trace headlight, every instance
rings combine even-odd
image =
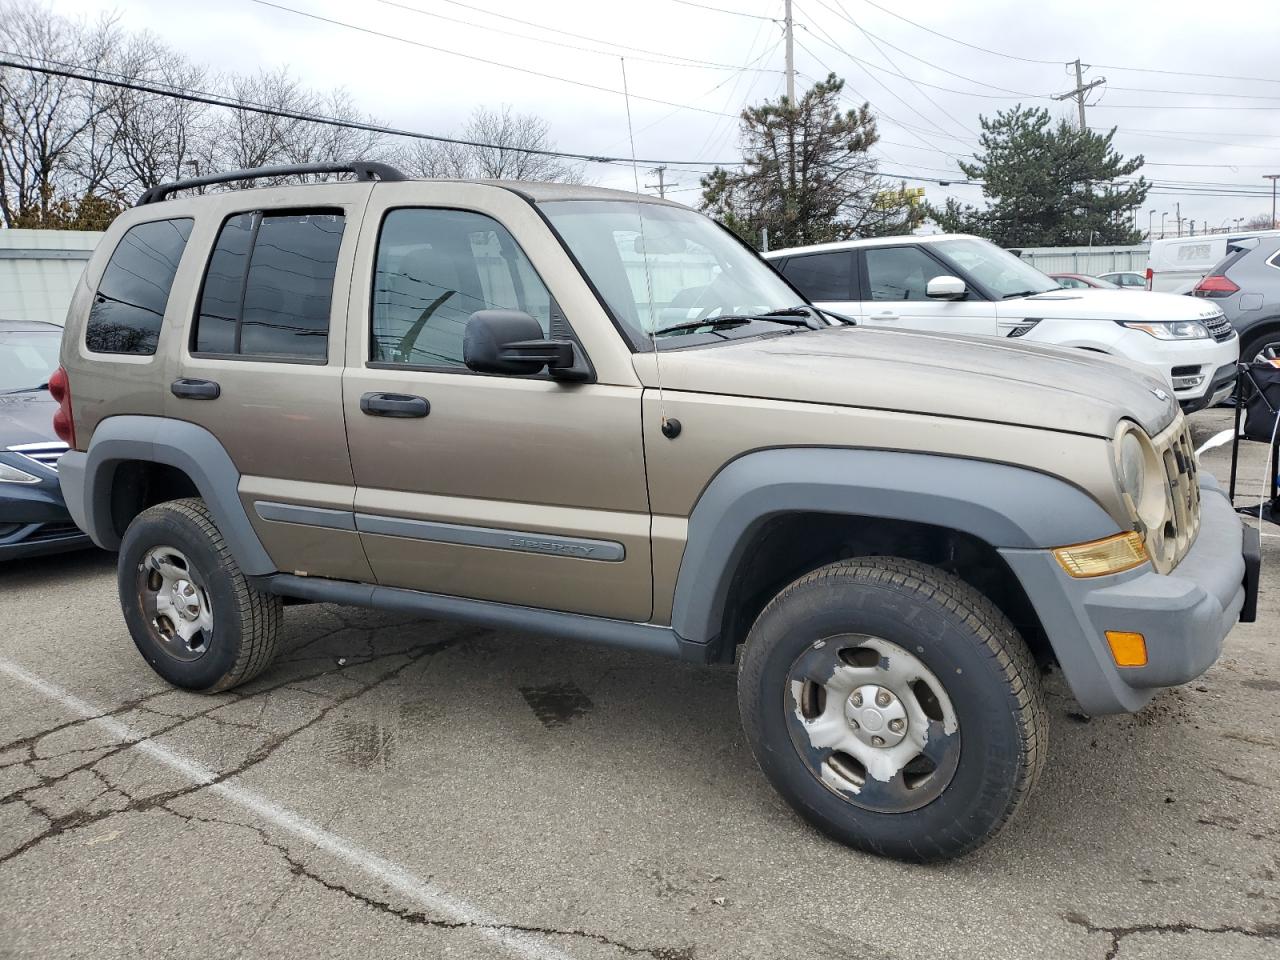
[[[41,479],[16,468],[4,463],[0,463],[0,482],[19,483],[39,483]]]
[[[1121,323],[1125,328],[1142,331],[1158,339],[1165,340],[1200,339],[1206,339],[1210,337],[1209,331],[1203,323],[1196,321],[1176,321],[1174,322],[1127,322]]]
[[[1126,421],[1121,425],[1114,443],[1116,475],[1121,491],[1138,529],[1145,537],[1149,531],[1158,530],[1164,522],[1166,509],[1166,488],[1162,464],[1149,437],[1133,423]]]

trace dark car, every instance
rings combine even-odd
[[[1255,236],[1229,241],[1226,255],[1192,290],[1192,295],[1215,300],[1241,337],[1240,358],[1245,362],[1280,358],[1280,236]]]
[[[66,509],[58,481],[57,462],[68,446],[55,438],[51,420],[57,407],[46,388],[51,372],[57,367],[62,329],[55,324],[33,321],[0,320],[0,561],[91,546],[89,538],[74,525]]]

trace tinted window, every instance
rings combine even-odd
[[[927,284],[934,277],[948,275],[948,270],[924,252],[914,247],[873,247],[866,250],[866,270],[871,299],[877,301],[888,301],[925,300]]]
[[[314,359],[325,359],[336,264],[344,227],[344,215],[335,212],[269,213],[254,212],[231,217],[220,231],[206,274],[192,341],[194,353]]]
[[[837,251],[826,253],[790,257],[781,271],[811,301],[846,301],[856,299],[851,292],[851,270],[853,255],[848,251]]]
[[[379,234],[373,294],[371,360],[383,362],[438,367],[463,367],[462,348],[465,325],[473,312],[489,309],[519,310],[536,317],[546,334],[551,329],[551,295],[509,232],[495,220],[481,214],[443,209],[399,209],[388,212]]]
[[[86,346],[92,352],[154,355],[173,280],[192,227],[192,220],[184,218],[137,224],[125,233],[109,260],[90,311],[86,331]]]
[[[1071,277],[1057,277],[1055,278],[1061,287],[1075,289],[1084,288],[1088,285],[1082,281]]]

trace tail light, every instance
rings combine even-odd
[[[76,445],[71,396],[69,381],[65,369],[60,366],[50,377],[48,387],[51,396],[58,404],[58,408],[53,417],[53,426],[56,436],[74,450]]]
[[[1211,275],[1203,278],[1191,292],[1196,296],[1210,298],[1220,298],[1227,297],[1239,291],[1239,286],[1224,275]]]
[[[1153,271],[1149,266],[1145,272],[1146,287],[1148,291],[1153,290]]]

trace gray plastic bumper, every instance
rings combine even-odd
[[[1202,674],[1218,658],[1225,638],[1239,618],[1246,601],[1246,531],[1217,482],[1208,474],[1201,477],[1202,497],[1201,526],[1196,541],[1182,562],[1168,575],[1157,574],[1149,567],[1092,580],[1068,577],[1049,551],[1000,550],[1022,583],[1037,613],[1074,695],[1084,710],[1092,715],[1140,710],[1158,688],[1184,683]],[[1105,630],[1142,633],[1146,640],[1149,663],[1140,667],[1116,667],[1105,638]]]

